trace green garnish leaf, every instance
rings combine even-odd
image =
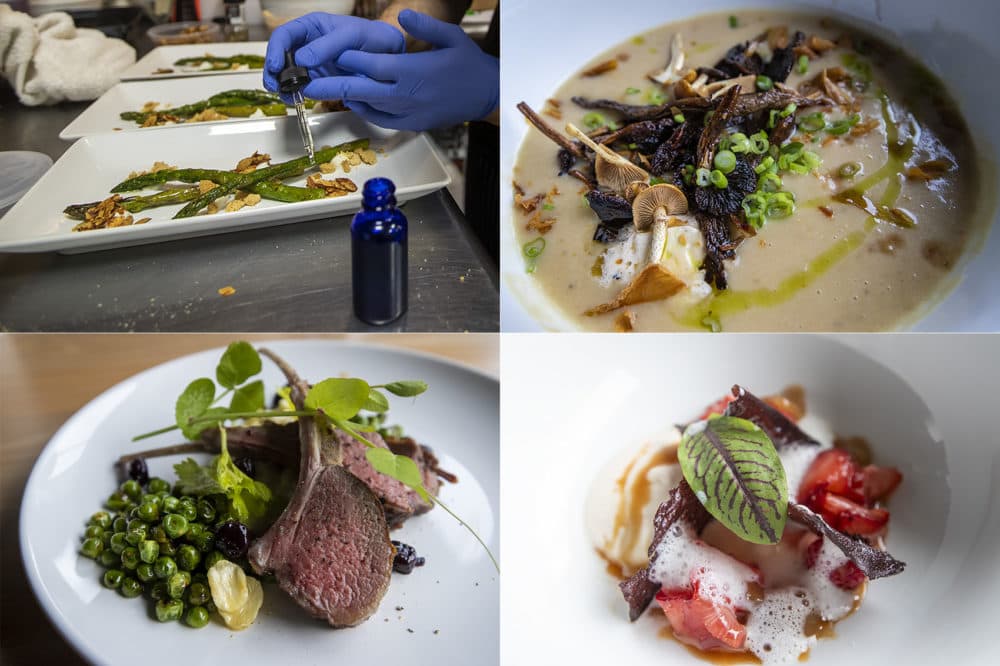
[[[304,403],[306,408],[319,410],[332,419],[339,419],[346,420],[352,418],[364,407],[368,400],[370,392],[369,384],[363,380],[354,378],[329,378],[314,385],[307,395]]]
[[[382,388],[399,397],[413,397],[421,394],[427,390],[428,386],[426,382],[415,380],[407,380],[403,381],[398,381],[387,384]]]
[[[205,424],[195,426],[189,425],[190,421],[204,414],[208,410],[215,398],[215,384],[210,378],[199,378],[190,383],[178,398],[175,404],[175,417],[177,426],[181,429],[185,437],[192,440],[197,438],[201,431],[205,429]]]
[[[178,478],[176,485],[183,494],[195,495],[199,496],[224,493],[224,490],[212,474],[210,468],[199,465],[194,459],[188,458],[173,466]]]
[[[756,544],[775,544],[780,540],[787,518],[788,488],[784,470],[776,449],[765,432],[748,420],[727,416],[723,416],[692,424],[685,431],[677,454],[685,479],[710,514],[742,539]]]
[[[255,411],[264,409],[265,404],[264,387],[262,380],[256,380],[237,389],[234,394],[230,406],[230,411],[238,413]]]
[[[371,388],[366,402],[362,409],[369,412],[380,413],[384,413],[390,409],[388,398],[385,395],[375,388]]]
[[[391,450],[380,448],[368,448],[365,452],[366,458],[376,471],[397,480],[415,491],[426,501],[430,502],[429,496],[423,485],[421,473],[415,462],[410,457],[394,454]]]
[[[220,428],[221,453],[214,460],[210,468],[215,479],[230,503],[232,511],[239,521],[251,526],[265,518],[271,495],[270,489],[263,483],[252,479],[236,466],[229,454],[225,430]]]
[[[261,371],[262,366],[259,354],[248,342],[238,341],[230,344],[222,356],[216,369],[216,377],[219,384],[224,388],[233,389]]]

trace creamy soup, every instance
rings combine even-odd
[[[569,122],[645,170],[655,183],[674,183],[688,195],[689,211],[671,217],[659,263],[676,286],[644,298],[622,291],[636,279],[664,239],[621,220],[604,226],[585,196],[591,188],[610,194],[614,188],[594,182],[593,153],[588,149],[560,176],[559,146],[542,132],[529,128],[512,173],[517,195],[512,216],[527,272],[554,307],[579,328],[599,330],[880,330],[911,322],[957,281],[963,255],[991,214],[980,184],[972,141],[943,84],[902,53],[849,27],[811,15],[744,11],[736,16],[709,15],[655,28],[599,54],[534,111],[551,129],[566,137]],[[785,83],[743,75],[739,99],[771,90],[801,102],[730,119],[721,133],[715,159],[703,173],[682,162],[655,174],[657,143],[667,143],[684,123],[694,133],[706,132],[706,111],[728,96],[725,88],[735,77],[697,68],[713,68],[737,43],[766,67],[779,49],[800,45]],[[791,114],[795,130],[780,143],[799,164],[769,167],[778,180],[761,184],[727,221],[730,256],[723,259],[711,245],[697,209],[696,189],[727,189],[720,178],[730,155],[748,163],[759,182],[770,148],[755,154],[735,131],[755,127],[769,135]],[[607,134],[629,128],[630,118],[614,108],[583,108],[573,97],[659,107],[660,138],[607,140]],[[721,260],[722,271],[705,266],[713,256]],[[635,191],[616,191],[627,202]],[[650,80],[658,72],[667,83]]]

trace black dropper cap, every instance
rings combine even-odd
[[[284,94],[291,94],[299,91],[307,85],[311,81],[306,69],[295,64],[294,57],[291,50],[285,50],[285,67],[280,73],[278,79],[280,92]]]

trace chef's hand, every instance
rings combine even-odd
[[[499,100],[499,60],[483,52],[460,27],[411,10],[405,10],[398,15],[399,24],[414,38],[430,43],[435,49],[418,53],[372,53],[369,48],[347,50],[337,59],[336,68],[356,75],[334,75],[313,79],[303,90],[304,96],[315,99],[342,99],[347,107],[369,122],[392,129],[423,130],[486,118],[497,108]]]
[[[396,28],[386,23],[357,17],[315,12],[295,19],[276,28],[268,42],[263,76],[265,87],[271,91],[278,92],[277,77],[285,67],[284,52],[292,49],[297,64],[306,68],[310,78],[314,79],[349,74],[337,67],[336,61],[346,51],[353,50],[382,53],[399,53],[405,50],[405,38]]]

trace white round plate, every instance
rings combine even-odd
[[[217,620],[197,631],[179,623],[160,624],[149,615],[147,599],[126,599],[100,585],[101,566],[78,554],[84,524],[117,484],[112,464],[122,453],[178,443],[177,433],[132,444],[132,436],[171,423],[175,397],[196,377],[212,377],[222,348],[180,358],[129,378],[98,396],[68,420],[43,450],[26,485],[20,517],[22,555],[34,592],[56,626],[87,659],[100,664],[133,664],[139,653],[144,664],[350,664],[354,666],[395,664],[472,663],[492,665],[498,663],[499,579],[485,552],[469,533],[439,508],[409,521],[391,537],[413,545],[428,562],[409,576],[395,574],[376,615],[355,629],[336,630],[311,618],[274,584],[265,585],[265,603],[254,625],[241,632],[232,632]],[[416,399],[392,398],[390,419],[439,454],[443,468],[458,474],[459,484],[444,484],[440,498],[480,534],[498,555],[498,384],[496,379],[433,357],[379,347],[328,341],[286,341],[265,344],[283,357],[308,381],[347,374],[378,383],[401,379],[423,379],[431,388]],[[285,381],[273,364],[264,358],[263,378],[268,396]],[[150,473],[172,480],[175,457],[150,460]]]
[[[504,663],[704,664],[678,643],[657,634],[666,623],[654,609],[632,625],[616,583],[588,540],[583,508],[591,482],[609,459],[644,442],[657,440],[668,426],[691,418],[737,383],[760,395],[797,383],[805,386],[808,410],[826,419],[837,434],[869,437],[877,463],[899,467],[905,479],[890,503],[889,551],[908,565],[901,575],[872,582],[859,611],[836,626],[837,638],[820,640],[807,661],[813,666],[898,663],[921,664],[978,663],[992,646],[994,606],[1000,587],[996,564],[1000,543],[1000,495],[996,491],[1000,460],[990,409],[1000,383],[995,377],[975,379],[977,365],[995,365],[1000,353],[1000,338],[987,336],[854,336],[853,344],[880,343],[907,349],[895,366],[921,375],[919,394],[895,372],[855,350],[819,336],[746,335],[600,336],[588,334],[506,336],[502,350],[503,456],[501,473],[506,488],[518,489],[503,495],[504,585],[502,590]]]
[[[524,260],[513,232],[511,178],[515,158],[525,133],[532,130],[515,107],[521,99],[538,109],[566,78],[603,50],[658,25],[712,12],[787,8],[843,17],[868,26],[872,32],[904,48],[946,82],[962,113],[979,150],[981,177],[986,191],[996,191],[1000,150],[1000,127],[995,120],[995,109],[1000,107],[1000,88],[982,85],[982,72],[1000,68],[1000,40],[995,39],[996,26],[1000,24],[1000,5],[994,0],[962,0],[947,12],[934,0],[703,0],[697,3],[656,0],[629,0],[627,10],[614,12],[613,20],[607,20],[608,4],[594,0],[506,0],[501,7],[503,65],[501,72],[501,202],[501,330],[508,331],[573,330],[573,324],[556,310],[524,270]],[[1000,256],[1000,233],[993,232],[970,259],[953,291],[912,328],[923,331],[1000,331],[1000,298],[996,298],[996,264]],[[1000,210],[984,211],[996,224]]]

